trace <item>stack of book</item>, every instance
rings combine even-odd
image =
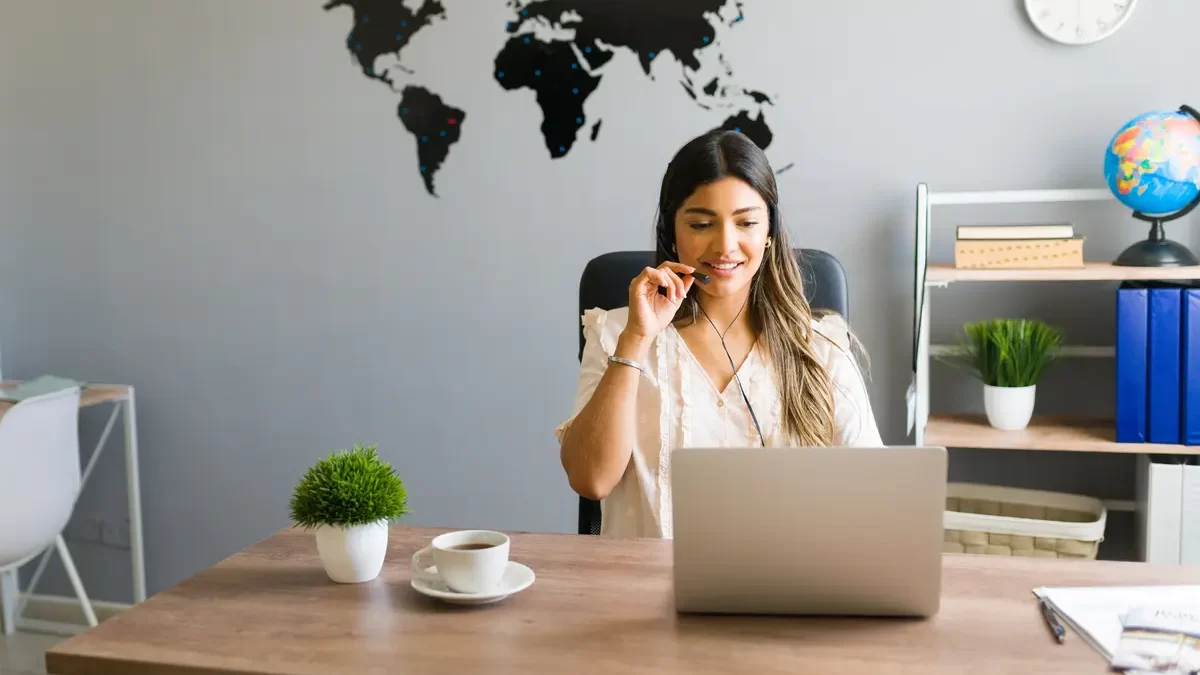
[[[1084,266],[1083,253],[1083,237],[1076,236],[1072,223],[1058,224],[989,225],[957,226],[955,250],[955,264],[956,268],[999,269],[1077,268]]]

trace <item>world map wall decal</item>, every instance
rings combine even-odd
[[[721,35],[745,21],[742,0],[505,0],[513,15],[503,28],[510,36],[494,58],[493,78],[502,90],[532,89],[542,113],[540,129],[550,159],[564,158],[583,137],[595,143],[600,135],[602,119],[589,120],[584,108],[588,97],[600,87],[615,53],[623,49],[633,54],[647,78],[655,61],[666,57],[679,66],[679,83],[684,95],[704,110],[726,112],[720,128],[742,132],[766,150],[774,136],[764,117],[763,107],[775,105],[771,97],[761,92],[738,85],[721,47]],[[416,142],[416,166],[427,192],[436,198],[435,179],[455,144],[462,140],[469,113],[443,100],[433,83],[415,81],[417,72],[404,64],[401,55],[414,36],[437,22],[452,21],[441,0],[327,0],[324,11],[346,6],[353,10],[353,25],[344,43],[363,75],[400,93],[396,116]]]

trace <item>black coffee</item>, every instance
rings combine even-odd
[[[488,543],[466,543],[448,547],[448,550],[456,550],[463,551],[487,549],[492,547],[495,545]]]

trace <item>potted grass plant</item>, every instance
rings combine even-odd
[[[326,572],[333,581],[341,583],[358,583],[372,580],[379,574],[386,554],[389,524],[407,512],[407,496],[404,484],[389,465],[378,457],[375,446],[364,447],[357,444],[352,449],[337,451],[318,461],[308,469],[295,488],[290,503],[290,517],[299,527],[314,531],[319,555]]]
[[[962,365],[983,383],[985,412],[990,426],[1003,430],[1023,430],[1031,419],[1036,397],[1036,386],[1043,373],[1054,361],[1062,344],[1062,335],[1060,330],[1043,322],[1030,319],[996,318],[964,324],[963,329],[966,337],[957,358],[949,361]]]

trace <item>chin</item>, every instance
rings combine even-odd
[[[739,294],[749,287],[750,283],[750,279],[717,279],[713,278],[707,285],[695,284],[700,288],[701,292],[714,297],[721,297],[734,296]]]

